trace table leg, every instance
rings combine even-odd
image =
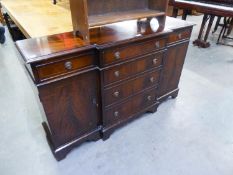
[[[177,18],[178,14],[178,8],[175,8],[174,6],[172,16],[173,17]]]
[[[187,18],[187,16],[189,12],[189,10],[185,10],[185,8],[183,11],[182,20],[186,20]]]
[[[210,18],[208,26],[205,37],[204,38],[204,42],[206,42],[208,38],[210,31],[211,27],[212,27],[215,16],[216,15],[210,15]]]
[[[204,14],[203,20],[202,23],[199,34],[198,39],[193,42],[193,44],[199,47],[206,48],[208,48],[210,45],[209,41],[208,43],[207,41],[210,31],[211,28],[215,17],[216,16],[212,15]],[[204,30],[206,25],[209,20],[209,22],[206,32],[206,34]],[[203,38],[204,32],[205,33],[204,40]]]
[[[223,41],[224,40],[233,40],[233,38],[229,36],[232,30],[233,26],[233,18],[228,18],[228,20],[225,16],[224,20],[224,24],[219,35],[217,43],[218,44],[229,46],[233,47],[233,45],[227,42]]]
[[[218,16],[218,18],[216,22],[216,24],[212,33],[215,33],[220,25],[220,22],[222,17],[220,16]]]
[[[233,29],[233,18],[231,18],[231,20],[229,24],[229,28],[227,32],[227,35],[230,35]]]

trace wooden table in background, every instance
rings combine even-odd
[[[51,35],[56,34],[72,31],[73,30],[70,11],[68,1],[61,1],[55,5],[49,0],[2,0],[1,4],[10,17],[19,28],[22,32],[27,38],[32,38]]]

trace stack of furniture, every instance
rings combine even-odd
[[[186,19],[187,14],[187,10],[195,10],[201,13],[204,13],[204,15],[202,23],[199,34],[198,39],[194,41],[194,45],[196,45],[203,48],[206,48],[210,46],[210,44],[207,40],[214,20],[216,16],[219,17],[233,17],[233,0],[170,0],[169,3],[170,5],[174,6],[173,16],[176,17],[178,12],[178,9],[184,9],[184,12],[183,19]],[[206,24],[207,26],[206,31],[205,28]],[[220,21],[220,18],[218,18],[218,21]]]
[[[21,54],[23,62],[29,75],[35,85],[39,103],[41,107],[44,118],[43,124],[49,144],[53,153],[57,160],[61,160],[75,147],[86,141],[102,139],[105,140],[118,128],[147,112],[155,112],[159,104],[169,97],[177,98],[179,90],[178,86],[186,54],[193,25],[187,22],[167,17],[166,19],[165,12],[166,6],[162,0],[134,1],[118,1],[119,7],[115,4],[116,11],[122,11],[112,13],[107,11],[99,18],[99,13],[103,5],[113,10],[112,1],[92,0],[93,4],[89,4],[94,11],[83,19],[83,20],[89,23],[84,23],[86,27],[93,23],[101,24],[100,26],[89,29],[81,35],[89,35],[89,41],[82,37],[76,37],[72,32],[26,40],[16,42],[17,47]],[[82,23],[74,22],[74,29],[81,29]],[[163,19],[157,23],[153,16]],[[151,19],[140,22],[143,17]],[[105,24],[106,21],[118,23]],[[149,3],[152,10],[147,9]],[[136,17],[136,20],[127,20],[133,18]],[[144,7],[140,11],[139,7]],[[161,10],[157,9],[162,6]],[[108,16],[109,13],[112,20]],[[132,4],[138,2],[139,4]],[[160,28],[161,24],[163,29]]]
[[[233,17],[231,18],[230,16],[229,18],[225,17],[224,19],[224,23],[222,24],[222,28],[220,33],[219,36],[217,43],[218,44],[222,44],[230,46],[233,46],[233,45],[228,43],[232,43],[233,39],[233,37],[231,36],[233,29]],[[230,40],[232,42],[226,42]]]

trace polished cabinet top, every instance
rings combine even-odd
[[[54,35],[44,37],[28,39],[15,42],[24,59],[26,63],[31,63],[36,62],[47,59],[51,57],[72,53],[79,51],[83,51],[96,48],[102,48],[106,45],[111,46],[111,43],[115,45],[118,43],[121,44],[130,40],[138,40],[152,37],[153,36],[163,35],[178,29],[193,26],[193,23],[191,23],[177,19],[169,17],[167,17],[165,27],[162,31],[156,19],[152,20],[150,24],[141,22],[134,20],[116,23],[103,26],[99,28],[95,28],[90,31],[91,34],[90,41],[83,41],[81,38],[77,37],[71,32]]]

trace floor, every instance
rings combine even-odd
[[[215,44],[218,35],[211,35],[210,39],[212,46],[207,49],[202,49],[195,47],[190,43],[189,49],[180,84],[180,93],[177,99],[173,100],[169,100],[159,107],[158,112],[154,114],[147,114],[143,117],[118,130],[105,143],[101,140],[96,142],[84,144],[70,153],[65,160],[58,162],[54,159],[47,144],[42,126],[41,125],[42,120],[37,103],[37,99],[33,91],[32,85],[25,73],[23,67],[20,63],[20,56],[7,33],[8,40],[5,45],[0,46],[0,131],[0,174],[3,175],[79,175],[120,175],[201,175],[233,175],[233,68],[233,47],[219,46]],[[188,20],[200,23],[202,16],[197,17],[188,17]],[[196,26],[193,33],[192,41],[197,37],[199,26]]]

